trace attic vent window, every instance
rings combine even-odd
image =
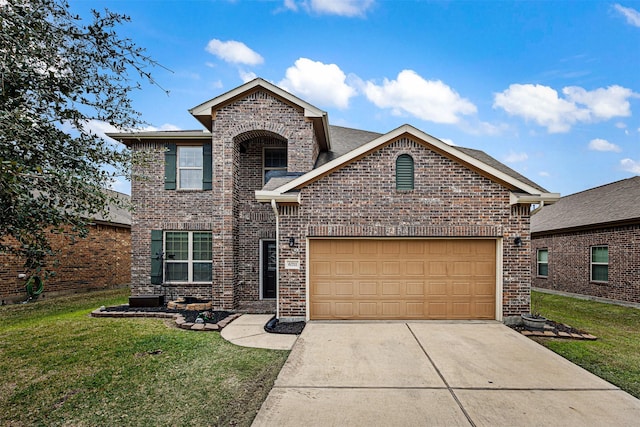
[[[401,154],[396,160],[396,190],[414,190],[414,161],[412,157],[408,154]]]

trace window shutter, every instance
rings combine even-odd
[[[163,246],[163,234],[162,230],[151,230],[151,284],[155,284],[155,285],[163,283],[163,256],[162,252]]]
[[[212,143],[205,143],[203,146],[203,183],[202,190],[212,190]]]
[[[406,154],[402,154],[397,158],[396,163],[396,190],[410,190],[414,189],[414,163],[413,159],[410,155]]]
[[[170,190],[176,190],[176,162],[177,148],[175,143],[166,143],[165,160],[165,189]]]

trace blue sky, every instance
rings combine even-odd
[[[192,1],[113,0],[100,2],[100,6],[129,15],[132,21],[119,29],[120,35],[130,37],[168,70],[159,67],[152,72],[159,84],[171,94],[150,85],[133,94],[135,106],[155,129],[200,129],[199,124],[186,110],[258,76],[277,84],[327,112],[332,124],[386,133],[406,122],[449,143],[483,150],[551,191],[565,195],[640,174],[640,2],[568,1],[511,2],[501,1],[382,1],[378,0]],[[71,6],[83,16],[98,2],[76,1]],[[125,183],[115,188],[127,191]]]

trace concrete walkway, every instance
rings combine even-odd
[[[498,322],[370,322],[332,323],[310,322],[298,339],[273,388],[254,421],[254,426],[396,426],[403,425],[440,426],[637,426],[640,419],[640,401]]]
[[[227,325],[221,332],[221,336],[228,341],[238,346],[279,350],[291,350],[298,337],[297,335],[291,335],[267,333],[264,329],[265,324],[274,316],[270,314],[262,315],[245,314]]]

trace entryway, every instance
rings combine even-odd
[[[276,240],[261,240],[261,295],[262,299],[276,299],[276,286],[277,264]]]

